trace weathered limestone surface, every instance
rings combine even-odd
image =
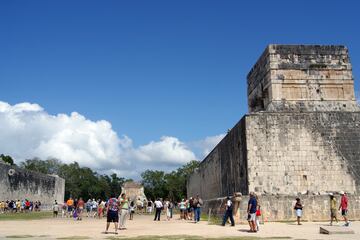
[[[61,204],[64,200],[65,184],[65,180],[57,176],[41,174],[36,172],[30,171],[25,170],[17,167],[8,165],[0,162],[0,200],[5,200],[28,199],[32,201],[41,200],[43,207],[48,208],[53,204],[54,200],[57,200]],[[14,169],[15,173],[11,176],[8,174],[10,169]]]
[[[217,198],[231,195],[235,192],[240,192],[246,195],[251,191],[261,194],[270,205],[264,204],[265,210],[272,214],[272,220],[285,220],[292,216],[292,208],[286,209],[280,206],[277,211],[266,208],[274,203],[274,194],[288,196],[293,201],[295,195],[300,195],[306,199],[313,199],[314,221],[319,216],[329,216],[322,203],[324,194],[345,191],[352,195],[352,204],[358,204],[358,197],[360,193],[360,108],[355,101],[352,72],[347,48],[343,46],[293,45],[269,45],[248,75],[248,93],[249,113],[242,118],[204,160],[198,169],[188,178],[188,196],[199,194],[206,200],[206,207],[213,201],[218,202]],[[360,208],[353,206],[353,218],[360,218]],[[319,209],[324,212],[314,214]]]
[[[248,75],[248,103],[250,112],[261,111],[282,111],[286,110],[297,111],[312,111],[316,110],[329,111],[358,110],[354,93],[353,83],[352,68],[348,54],[348,49],[343,46],[297,45],[269,45]]]
[[[261,193],[269,193],[292,194],[308,192],[338,192],[342,190],[354,194],[359,192],[360,182],[360,112],[307,112],[305,113],[259,113],[246,116],[246,132],[249,190]]]
[[[144,188],[140,183],[134,182],[125,182],[122,188],[122,193],[125,193],[129,199],[133,201],[139,199],[142,201],[145,199],[147,199],[144,192]]]
[[[201,164],[200,168],[192,174],[188,180],[187,188],[189,196],[195,196],[198,192],[203,199],[209,199],[216,198],[220,196],[226,196],[235,192],[248,193],[247,176],[246,154],[245,119],[242,119],[228,134],[208,156],[204,160]]]
[[[205,199],[210,199],[228,195],[238,191],[247,194],[251,191],[263,194],[270,193],[295,195],[299,193],[320,193],[346,191],[353,194],[359,192],[360,182],[360,112],[339,112],[271,113],[260,112],[247,115],[241,120],[205,159],[198,170],[188,180],[188,193],[192,196],[198,193]]]

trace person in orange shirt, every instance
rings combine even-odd
[[[67,203],[66,201],[67,207],[68,217],[71,217],[73,213],[74,207],[74,202],[72,198],[70,197],[67,201]]]

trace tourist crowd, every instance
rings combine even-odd
[[[260,220],[262,215],[261,206],[258,196],[254,192],[250,192],[250,195],[247,207],[247,220],[249,224],[250,228],[249,232],[255,232],[259,231],[260,224]],[[340,193],[341,197],[339,206],[337,203],[336,197],[331,193],[329,194],[330,200],[330,225],[332,225],[334,220],[338,223],[337,215],[337,211],[340,211],[343,218],[345,222],[344,226],[349,226],[350,224],[347,216],[348,212],[348,197],[345,192],[341,191]],[[235,226],[233,215],[234,205],[231,197],[227,197],[225,204],[225,212],[223,217],[222,226],[224,226],[230,219],[231,226]],[[296,200],[293,208],[295,212],[297,219],[297,224],[301,226],[301,217],[302,219],[304,205],[302,203],[299,197],[294,200]]]
[[[0,214],[5,213],[14,213],[25,212],[36,211],[40,211],[41,207],[41,203],[40,201],[36,201],[34,202],[27,199],[21,200],[17,199],[19,200],[8,200],[0,201]]]

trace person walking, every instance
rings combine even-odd
[[[186,219],[185,216],[186,207],[186,203],[185,199],[181,199],[183,200],[179,203],[180,214],[180,218],[181,220],[185,220]]]
[[[134,201],[131,201],[129,209],[130,214],[129,212],[129,220],[133,220],[133,218],[135,211],[135,205]]]
[[[199,196],[198,194],[194,200],[194,207],[195,219],[195,223],[199,222],[200,221],[201,213],[201,208],[203,204],[203,201]]]
[[[58,217],[59,207],[59,206],[57,202],[57,200],[55,200],[52,208],[53,210],[53,217],[56,218]]]
[[[149,201],[147,203],[147,213],[150,213],[151,214],[153,209],[153,205],[154,205],[152,200],[150,198]]]
[[[82,217],[84,209],[85,203],[81,197],[80,198],[77,204],[78,214],[78,220],[82,220]]]
[[[162,211],[163,205],[159,198],[154,202],[155,207],[156,211],[155,209],[155,216],[154,221],[160,221],[161,209]]]
[[[300,221],[301,221],[302,214],[303,204],[302,206],[300,198],[296,198],[296,202],[294,208],[294,209],[296,212],[297,219],[297,223],[298,225],[302,225]]]
[[[250,192],[250,198],[249,198],[247,211],[248,215],[248,220],[250,228],[250,232],[257,232],[256,227],[256,219],[257,201],[254,192]]]
[[[164,209],[166,213],[167,220],[169,221],[171,217],[170,206],[170,201],[167,200],[169,199],[165,199],[164,205]]]
[[[256,223],[257,231],[259,231],[260,227],[261,210],[261,206],[258,195],[256,195],[257,206],[256,215]]]
[[[119,230],[124,230],[127,228],[125,227],[127,216],[129,213],[129,201],[125,193],[122,193],[119,200],[120,202],[121,209],[120,210],[120,219]]]
[[[336,199],[332,193],[330,193],[330,215],[331,219],[330,222],[330,226],[332,226],[333,222],[334,218],[338,224],[337,213],[337,203]]]
[[[112,194],[110,199],[108,200],[107,205],[107,221],[105,233],[106,235],[108,232],[108,230],[111,222],[114,222],[115,228],[115,234],[119,234],[117,232],[118,227],[119,215],[119,208],[120,204],[118,200],[118,199],[115,198],[115,194]]]
[[[173,218],[173,212],[174,204],[172,199],[170,199],[169,204],[170,219]]]
[[[233,215],[233,203],[230,197],[227,197],[226,202],[225,209],[225,213],[223,219],[222,226],[226,226],[225,225],[227,221],[229,217],[230,218],[231,224],[231,226],[235,226]]]
[[[67,205],[67,209],[68,217],[71,217],[73,213],[74,207],[74,202],[72,198],[71,197],[67,200],[66,205]]]
[[[347,216],[348,210],[348,198],[346,193],[342,191],[340,193],[341,197],[341,201],[340,203],[339,210],[341,210],[341,213],[345,222],[344,226],[348,226],[350,225],[350,221],[349,223]]]

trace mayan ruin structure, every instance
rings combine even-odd
[[[354,80],[348,50],[345,46],[299,45],[269,45],[249,73],[247,77],[248,101],[248,112],[228,133],[224,138],[202,162],[199,168],[190,177],[187,184],[188,196],[200,194],[205,201],[205,209],[211,208],[218,212],[220,198],[240,192],[244,195],[240,211],[245,210],[249,192],[253,191],[260,195],[266,220],[277,220],[294,219],[292,208],[294,196],[301,196],[307,207],[304,210],[304,219],[317,220],[327,219],[329,214],[329,193],[337,194],[341,190],[349,193],[351,203],[350,218],[360,218],[360,200],[359,196],[360,186],[360,109],[357,104],[354,92]]]
[[[122,188],[122,192],[120,193],[125,193],[129,199],[130,198],[133,201],[139,199],[142,201],[147,199],[144,192],[144,188],[140,183],[131,181],[129,182],[125,182]]]
[[[51,209],[54,200],[56,200],[60,203],[64,202],[65,188],[65,180],[55,175],[49,175],[27,170],[21,168],[13,165],[13,166],[0,162],[0,199],[7,200],[28,199],[31,201],[41,201],[43,209]]]

